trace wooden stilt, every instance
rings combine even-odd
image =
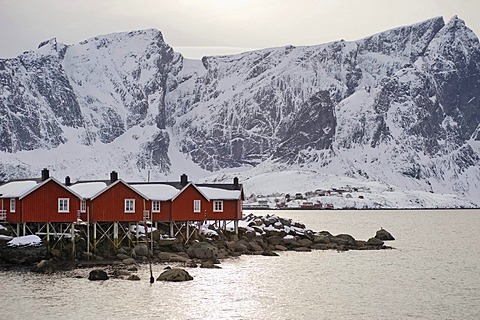
[[[94,252],[96,252],[97,246],[97,222],[94,222],[93,227],[93,248]]]
[[[174,222],[172,221],[170,221],[170,237],[173,238],[174,236]]]
[[[117,248],[119,244],[118,233],[118,222],[114,222],[113,225],[113,243],[116,248]]]
[[[74,229],[75,224],[73,222],[71,225],[71,233],[72,249],[72,257],[74,261],[76,256],[75,239],[75,227]]]
[[[47,251],[49,252],[51,251],[50,244],[50,225],[48,222],[46,225],[46,237],[47,247]]]

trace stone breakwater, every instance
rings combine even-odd
[[[288,251],[306,252],[314,250],[334,250],[338,251],[359,250],[372,250],[391,249],[383,241],[394,240],[393,236],[384,229],[378,230],[374,236],[365,240],[358,240],[348,234],[333,235],[327,231],[314,231],[307,228],[304,224],[273,215],[259,216],[249,214],[239,224],[239,231],[236,235],[233,230],[216,228],[212,225],[204,225],[195,231],[187,244],[183,238],[164,238],[161,230],[157,230],[148,238],[153,238],[153,252],[147,243],[139,243],[135,245],[121,247],[117,249],[107,245],[99,247],[95,253],[77,252],[77,259],[68,258],[68,247],[63,251],[54,249],[47,255],[45,251],[37,247],[33,248],[10,248],[4,245],[0,246],[0,259],[5,263],[31,266],[31,271],[43,273],[52,273],[58,270],[65,270],[69,260],[72,268],[78,267],[109,266],[111,278],[137,279],[128,272],[118,272],[122,270],[135,269],[135,264],[148,262],[161,263],[173,263],[182,267],[220,268],[220,260],[243,255],[258,255],[275,256],[282,251]],[[19,259],[18,255],[23,256],[28,253],[28,259]],[[76,246],[81,252],[81,245]],[[77,239],[79,244],[83,239]]]

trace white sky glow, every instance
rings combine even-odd
[[[458,15],[478,35],[480,31],[480,0],[406,0],[402,1],[382,0],[210,0],[143,0],[131,1],[109,0],[89,0],[75,1],[53,0],[32,1],[28,0],[0,0],[0,57],[13,57],[25,51],[35,49],[41,41],[55,37],[60,42],[70,45],[101,34],[151,28],[160,29],[169,45],[189,58],[199,58],[205,55],[236,53],[256,49],[289,45],[314,45],[341,39],[356,40],[391,28],[415,23],[437,16],[443,16],[446,22],[454,15]]]

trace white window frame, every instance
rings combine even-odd
[[[213,202],[213,212],[223,212],[223,200],[216,200],[214,201]]]
[[[86,211],[86,201],[87,200],[84,199],[80,200],[80,211],[81,213],[85,213]]]
[[[125,199],[124,202],[124,213],[135,213],[135,199]]]
[[[70,212],[69,201],[71,199],[67,198],[58,198],[58,213],[68,213]]]
[[[162,210],[161,209],[160,201],[156,200],[153,200],[152,203],[152,210],[150,211],[157,213],[158,213]]]
[[[16,209],[16,200],[15,198],[11,198],[10,201],[10,211],[11,213],[15,213]]]
[[[193,212],[196,213],[200,213],[201,211],[201,200],[193,200]]]

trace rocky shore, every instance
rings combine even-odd
[[[77,239],[77,257],[72,257],[67,243],[62,250],[54,249],[49,253],[44,245],[16,247],[8,246],[6,241],[0,241],[0,265],[14,267],[28,267],[32,272],[47,273],[85,267],[108,267],[110,275],[106,278],[121,278],[131,280],[139,280],[137,276],[133,273],[138,263],[165,263],[190,268],[198,267],[203,268],[221,268],[220,263],[222,259],[244,255],[254,255],[277,256],[280,251],[288,251],[306,252],[314,250],[334,250],[338,251],[359,250],[371,250],[392,249],[383,242],[395,239],[387,230],[379,229],[374,236],[366,240],[358,240],[348,234],[333,235],[327,231],[314,231],[307,228],[304,224],[273,215],[257,216],[250,214],[240,221],[238,235],[231,230],[223,231],[211,225],[200,228],[195,231],[187,244],[180,238],[163,238],[161,229],[153,232],[153,253],[148,243],[140,243],[130,246],[123,246],[117,249],[107,245],[100,246],[94,254],[84,252],[81,244],[84,239]],[[188,273],[184,274],[181,269],[173,268],[177,271],[168,271],[168,275],[158,280],[175,281],[191,280]],[[101,280],[105,280],[105,275],[99,271]]]

